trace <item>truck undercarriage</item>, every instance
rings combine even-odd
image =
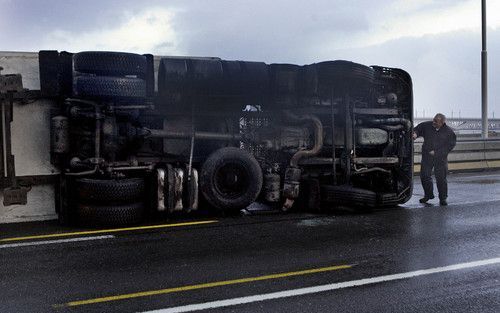
[[[294,208],[314,210],[324,205],[389,206],[406,202],[411,197],[413,168],[412,117],[413,106],[411,77],[403,70],[376,66],[370,67],[347,61],[330,61],[301,66],[290,64],[267,64],[259,62],[227,61],[216,58],[165,57],[159,60],[156,80],[153,56],[113,52],[81,52],[74,55],[52,51],[40,51],[41,94],[56,99],[60,106],[51,121],[51,153],[53,162],[61,169],[60,191],[57,201],[58,212],[62,222],[75,221],[88,224],[126,224],[138,222],[146,215],[156,212],[193,211],[203,204],[223,212],[236,212],[256,201],[263,202],[286,211]]]

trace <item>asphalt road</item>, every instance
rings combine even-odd
[[[422,194],[420,183],[416,182],[413,199],[402,207],[366,212],[336,211],[318,215],[257,213],[250,215],[226,218],[205,216],[174,219],[136,229],[82,230],[61,227],[53,222],[0,225],[0,312],[142,312],[156,310],[163,312],[182,312],[190,309],[208,312],[500,312],[500,173],[450,175],[450,206],[439,207],[436,200],[430,205],[420,205],[417,200]]]

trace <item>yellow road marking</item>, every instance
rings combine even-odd
[[[139,230],[143,230],[175,227],[188,226],[208,224],[219,222],[216,220],[208,220],[207,221],[185,222],[183,223],[167,224],[158,225],[142,226],[125,228],[109,229],[89,231],[74,232],[60,233],[40,235],[29,236],[21,237],[16,237],[0,239],[0,242],[4,242],[19,241],[35,239],[42,239],[58,237],[63,237],[85,235],[107,233],[121,232]]]
[[[147,291],[98,298],[83,300],[73,301],[60,305],[54,305],[54,307],[71,307],[107,302],[130,299],[157,295],[173,293],[187,291],[231,285],[283,278],[297,276],[319,273],[352,268],[354,265],[338,265],[327,267],[310,269],[298,271],[273,274],[261,276],[213,282],[164,289]]]

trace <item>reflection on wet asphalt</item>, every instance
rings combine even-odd
[[[406,204],[395,208],[359,212],[334,210],[321,214],[253,214],[234,217],[220,217],[214,223],[172,228],[143,229],[116,233],[104,240],[78,240],[43,245],[21,246],[0,250],[0,312],[54,312],[54,306],[81,300],[91,301],[72,308],[58,307],[57,312],[136,312],[257,295],[428,269],[500,257],[500,173],[451,174],[449,178],[449,205],[441,208],[435,198],[427,206],[417,203],[423,192],[416,176],[414,197]],[[453,271],[319,293],[213,309],[204,312],[434,312],[500,312],[500,268],[499,264]],[[4,225],[0,234],[2,238],[64,231],[53,222]],[[352,267],[331,271],[314,271],[338,265],[352,265]],[[205,287],[223,281],[232,281],[236,284]],[[153,294],[157,290],[178,290],[167,294]],[[104,297],[112,299],[101,303],[91,302]],[[282,273],[296,273],[303,271],[308,274],[289,276]],[[477,184],[479,180],[496,181],[488,184]],[[140,292],[153,292],[145,297]],[[268,277],[262,281],[254,277]]]

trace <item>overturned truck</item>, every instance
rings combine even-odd
[[[404,70],[375,66],[370,67],[347,61],[330,61],[301,66],[290,64],[267,64],[259,62],[229,61],[216,58],[172,57],[155,58],[151,56],[114,52],[81,52],[76,54],[40,51],[41,94],[58,100],[58,109],[52,118],[51,133],[51,159],[61,170],[56,203],[59,216],[62,222],[75,221],[88,224],[127,224],[139,222],[144,216],[160,212],[192,211],[203,205],[225,213],[237,212],[256,201],[284,210],[296,209],[317,210],[323,205],[390,206],[406,202],[411,197],[413,168],[412,117],[412,84],[410,76]]]

